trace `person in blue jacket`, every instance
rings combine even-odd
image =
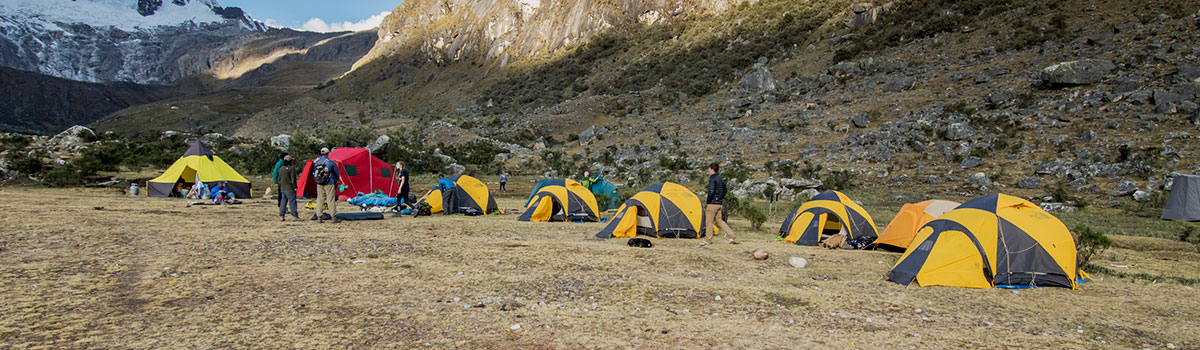
[[[341,221],[337,216],[337,197],[336,190],[340,175],[338,167],[335,161],[329,159],[328,155],[330,150],[324,147],[320,150],[320,156],[312,162],[312,175],[317,186],[316,208],[316,212],[318,219],[318,223],[324,223],[323,215],[325,207],[328,207],[332,219],[332,223],[337,223]]]
[[[444,215],[450,215],[452,212],[451,208],[455,202],[453,198],[455,197],[455,189],[456,185],[454,181],[447,176],[447,174],[443,174],[438,183],[438,187],[441,192],[443,201],[442,206]]]
[[[211,188],[210,197],[213,203],[220,204],[230,204],[235,196],[226,186],[227,182],[225,181],[221,181]]]

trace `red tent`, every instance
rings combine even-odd
[[[348,186],[344,189],[336,192],[341,200],[355,196],[358,192],[368,193],[379,190],[392,197],[397,194],[399,185],[397,179],[395,179],[392,166],[370,154],[366,148],[336,148],[330,152],[328,157],[337,164],[340,175],[340,183]],[[312,175],[312,159],[305,163],[303,172],[297,182],[297,188],[302,191],[296,195],[310,198],[316,196],[316,185]]]

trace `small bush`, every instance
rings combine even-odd
[[[1184,242],[1190,242],[1195,235],[1196,231],[1196,227],[1192,225],[1187,225],[1185,224],[1179,235],[1179,241]]]
[[[767,219],[767,215],[757,208],[752,206],[745,206],[742,210],[742,214],[751,222],[751,226],[754,231],[759,231]]]
[[[843,191],[852,189],[857,187],[856,178],[857,175],[853,172],[848,170],[837,170],[829,173],[822,181],[823,182],[822,187],[825,190],[830,190]]]
[[[1106,249],[1112,245],[1111,239],[1103,232],[1095,230],[1085,224],[1080,223],[1074,227],[1073,232],[1077,250],[1077,266],[1086,266],[1094,256],[1098,256]]]
[[[52,187],[72,187],[84,185],[86,175],[75,166],[70,164],[68,165],[49,170],[43,179],[43,184]]]
[[[30,175],[38,174],[45,170],[45,166],[41,159],[41,154],[35,154],[32,156],[27,155],[23,152],[11,152],[8,160],[10,169],[19,173]]]

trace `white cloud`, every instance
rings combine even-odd
[[[323,20],[319,18],[311,18],[301,26],[301,30],[320,32],[361,31],[376,28],[391,11],[385,11],[358,22],[353,22],[327,23]]]

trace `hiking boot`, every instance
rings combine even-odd
[[[281,220],[281,222],[286,221],[286,217],[284,216],[280,216]]]

